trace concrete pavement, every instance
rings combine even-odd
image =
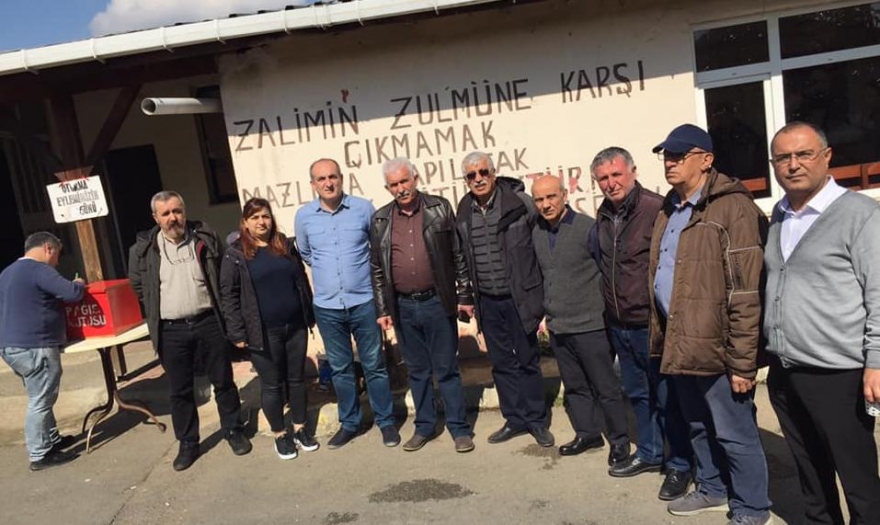
[[[679,518],[669,515],[655,495],[663,478],[652,473],[624,480],[607,476],[607,449],[563,459],[554,448],[542,449],[527,435],[499,445],[488,445],[484,439],[504,422],[496,410],[478,410],[481,399],[485,408],[492,403],[491,375],[484,357],[462,361],[475,430],[476,451],[457,455],[447,433],[414,454],[383,446],[378,430],[373,428],[344,448],[332,451],[324,448],[291,461],[279,460],[257,414],[259,388],[247,362],[236,364],[236,377],[251,418],[254,448],[250,455],[236,458],[219,435],[215,405],[209,401],[207,384],[202,389],[204,403],[200,407],[203,455],[189,471],[175,473],[170,465],[178,449],[170,425],[162,368],[157,368],[122,389],[124,399],[143,398],[170,428],[162,435],[140,415],[122,411],[98,425],[95,450],[67,465],[37,473],[29,472],[20,433],[24,409],[9,400],[22,388],[5,368],[0,374],[0,389],[5,409],[0,424],[0,503],[4,525],[64,522],[72,524],[233,523],[286,522],[328,525],[344,523],[542,523],[581,525],[616,524],[725,524],[723,514]],[[762,386],[757,393],[759,423],[769,463],[774,510],[782,522],[796,523],[800,504],[796,473]],[[99,362],[73,355],[64,357],[66,387],[58,405],[64,431],[78,434],[81,419],[90,406],[102,400]],[[330,396],[312,391],[312,420],[322,446],[335,428],[335,407]],[[563,408],[556,406],[551,427],[559,444],[574,437]],[[404,391],[397,393],[397,410],[404,440],[412,433],[412,416],[407,414]],[[545,359],[549,401],[560,388],[553,359]],[[129,352],[129,363],[149,360],[152,352]]]

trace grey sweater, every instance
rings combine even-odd
[[[767,278],[763,329],[768,341],[768,350],[778,356],[785,367],[800,366],[834,369],[880,368],[880,205],[869,197],[848,191],[833,202],[810,227],[786,261],[781,257],[780,238],[783,214],[778,208],[774,208],[765,255]]]
[[[568,213],[574,214],[571,224],[560,221],[554,250],[549,249],[549,235],[546,221],[539,220],[533,230],[533,242],[544,279],[544,304],[548,328],[553,332],[559,334],[581,333],[604,329],[604,301],[601,291],[601,278],[598,267],[590,253],[588,245],[589,232],[595,222],[592,218],[569,209]]]

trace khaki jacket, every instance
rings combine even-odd
[[[650,285],[650,347],[652,355],[662,355],[661,372],[667,374],[707,376],[729,373],[746,378],[754,378],[756,374],[761,320],[763,255],[768,225],[766,217],[753,201],[751,195],[739,180],[731,178],[712,169],[708,176],[703,192],[686,227],[682,230],[677,253],[673,287],[668,319],[661,319],[655,301],[653,284],[658,264],[660,241],[674,207],[671,200],[674,190],[668,193],[653,228],[649,267]]]

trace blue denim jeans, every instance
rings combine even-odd
[[[771,504],[768,495],[768,469],[757,426],[753,389],[747,394],[733,393],[727,374],[712,376],[687,376],[679,375],[674,377],[683,415],[690,428],[690,434],[696,460],[696,484],[700,491],[714,497],[728,498],[731,512],[735,515],[763,516],[769,511]]]
[[[59,348],[55,347],[29,348],[7,347],[0,349],[0,356],[22,380],[28,395],[28,404],[26,414],[24,431],[27,449],[32,462],[41,460],[60,439],[54,414],[53,407],[58,397],[62,372]]]
[[[339,421],[343,429],[350,432],[357,432],[361,422],[361,408],[358,396],[351,339],[353,334],[357,346],[358,356],[364,371],[369,399],[378,427],[383,428],[394,424],[392,409],[393,401],[381,341],[381,333],[377,321],[374,301],[370,301],[347,309],[328,309],[314,306],[316,321],[324,342],[326,355],[332,370],[332,382],[337,396]]]
[[[408,378],[416,410],[415,421],[415,433],[426,437],[434,435],[437,419],[432,376],[436,374],[439,390],[445,407],[446,425],[453,437],[471,435],[471,429],[465,418],[465,410],[460,373],[458,365],[458,331],[455,317],[447,315],[437,295],[424,301],[401,298],[397,301],[401,326],[397,327],[401,337],[400,343],[408,371]]]
[[[669,455],[665,462],[666,468],[682,471],[690,471],[692,454],[687,424],[682,417],[672,377],[660,373],[660,359],[649,357],[648,327],[629,329],[612,323],[608,326],[610,339],[619,360],[622,387],[631,404],[636,419],[637,441],[636,455],[644,462],[655,464],[664,463],[664,438],[669,442]]]

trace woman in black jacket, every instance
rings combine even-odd
[[[229,339],[239,348],[250,350],[252,362],[261,380],[261,405],[275,438],[275,450],[283,460],[297,457],[297,447],[307,451],[317,450],[318,444],[306,430],[307,389],[305,383],[305,366],[307,350],[307,332],[314,323],[311,291],[300,256],[292,241],[277,230],[269,202],[260,198],[253,198],[245,202],[239,228],[240,238],[229,246],[221,264],[220,287],[221,303]],[[288,395],[293,432],[289,432],[284,422],[285,387]]]

